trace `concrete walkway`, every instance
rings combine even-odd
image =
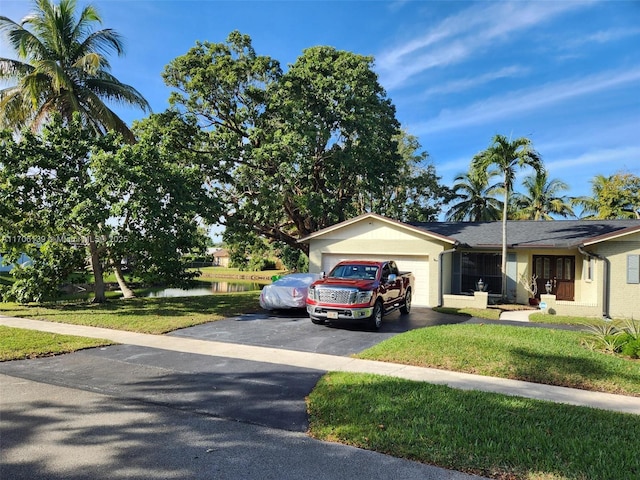
[[[513,311],[503,311],[500,316],[500,320],[514,321],[529,322],[529,316],[534,313],[538,313],[538,310],[515,310]]]
[[[244,345],[171,336],[155,335],[92,327],[0,316],[0,325],[71,335],[106,339],[114,342],[171,351],[294,366],[322,371],[335,371],[369,373],[445,385],[464,390],[477,390],[602,409],[640,415],[640,398],[539,384],[527,382],[390,363],[346,357],[273,348]]]

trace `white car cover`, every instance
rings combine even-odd
[[[308,288],[312,283],[320,278],[320,274],[304,273],[296,273],[284,276],[273,283],[264,287],[261,292],[260,299],[260,306],[264,309],[270,310],[279,309],[305,308]]]

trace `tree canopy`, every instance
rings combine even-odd
[[[123,291],[127,291],[121,269],[125,265],[131,274],[149,283],[177,284],[188,277],[182,255],[204,247],[204,239],[198,228],[203,215],[215,216],[220,209],[218,202],[207,189],[201,169],[192,156],[175,154],[172,145],[174,137],[163,133],[170,130],[171,116],[153,116],[135,127],[139,140],[135,145],[126,144],[119,135],[109,134],[98,138],[76,113],[68,123],[56,116],[38,135],[26,130],[18,142],[7,130],[2,135],[0,153],[0,249],[10,263],[26,252],[34,264],[15,267],[11,273],[20,280],[4,296],[22,301],[40,300],[66,281],[71,271],[83,271],[88,257],[96,283],[95,300],[104,301],[103,267],[114,271]],[[40,288],[44,280],[49,288]],[[185,132],[174,130],[175,136]]]
[[[582,207],[585,218],[594,219],[625,219],[640,218],[640,177],[630,173],[620,172],[610,176],[596,175],[592,181],[592,195],[588,197],[581,197],[574,200],[575,204]]]
[[[558,179],[549,180],[547,172],[543,171],[532,174],[523,180],[524,193],[514,193],[513,197],[512,208],[513,209],[512,218],[519,220],[554,220],[553,215],[564,217],[574,217],[570,199],[566,196],[561,195],[560,192],[565,191],[569,188],[567,184]]]
[[[176,89],[170,98],[173,108],[187,119],[194,118],[207,137],[200,142],[200,153],[209,157],[208,173],[212,190],[227,208],[220,220],[226,227],[227,236],[257,235],[298,248],[305,248],[296,241],[301,237],[365,211],[387,214],[398,219],[433,220],[446,189],[439,188],[433,167],[425,164],[426,156],[416,151],[419,147],[415,138],[403,137],[393,106],[372,69],[372,58],[323,46],[308,48],[284,74],[277,60],[256,54],[247,35],[232,31],[225,44],[200,42],[186,54],[172,61],[163,73],[166,84]]]

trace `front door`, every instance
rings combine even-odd
[[[533,255],[533,274],[537,276],[538,293],[535,297],[539,298],[541,294],[546,293],[546,285],[548,282],[551,286],[551,294],[555,294],[557,300],[561,300],[574,301],[574,296],[575,288],[574,284],[575,280],[575,256],[539,256]]]

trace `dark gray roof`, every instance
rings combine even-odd
[[[598,237],[611,235],[629,228],[640,229],[640,220],[556,220],[552,221],[507,221],[507,243],[510,248],[572,248],[583,244]],[[500,248],[502,244],[502,222],[443,222],[411,223],[412,226],[457,240],[461,245],[476,248]]]

